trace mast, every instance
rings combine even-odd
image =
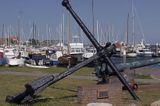
[[[133,40],[132,38],[133,42],[132,40],[133,44],[134,47],[135,44],[135,23],[134,16],[135,18],[134,13],[134,7],[133,0],[132,1],[132,34]]]
[[[36,38],[36,25],[33,21],[33,35],[32,43],[33,45],[33,41],[35,46],[37,42],[35,38]]]
[[[71,25],[71,16],[68,12],[69,16],[69,43],[70,43],[72,38]]]
[[[107,29],[108,27],[108,42],[110,42],[110,26],[108,25]]]
[[[18,41],[17,42],[19,46],[20,42],[20,16],[18,16],[18,28],[17,32],[18,30],[17,34],[18,38],[17,36],[18,40],[17,38]]]
[[[92,0],[92,20],[93,22],[92,21],[93,25],[92,29],[93,28],[92,30],[93,32],[92,31],[93,35],[95,34],[94,31],[95,28],[94,27],[95,16],[94,15],[94,0]]]
[[[127,21],[127,31],[126,35],[127,39],[126,40],[127,42],[126,43],[128,47],[128,42],[129,30],[129,14],[128,12]]]
[[[102,46],[104,42],[103,43],[104,39],[103,41],[104,38],[103,37],[104,33],[103,32],[102,25],[100,31],[101,31],[100,34],[101,32],[100,36],[101,34],[100,39],[101,42],[100,42]]]
[[[49,44],[50,46],[52,41],[51,34],[51,27],[49,27],[49,38],[48,42],[49,40]]]
[[[33,40],[34,38],[35,34],[34,36],[35,32],[35,26],[33,21]]]
[[[69,13],[68,14],[68,23],[67,21],[68,25],[68,29],[67,33],[68,31],[68,37],[67,46],[68,52],[67,50],[68,54],[70,54],[69,47],[69,45],[71,41],[71,17]]]
[[[81,42],[80,37],[81,39],[81,29],[78,25],[78,32],[79,44]]]
[[[2,45],[5,43],[4,34],[5,27],[3,23],[2,28]]]
[[[11,39],[10,40],[11,36],[11,24],[8,29],[8,40],[7,44],[10,48],[10,45],[11,41],[10,43]]]
[[[64,17],[65,19],[64,14],[63,12],[62,23],[62,43],[64,43],[64,37],[65,33],[64,28],[64,20],[65,22]]]
[[[115,42],[114,35],[114,27],[112,23],[111,26],[111,32],[112,42]]]
[[[61,23],[59,26],[59,32],[60,30],[59,35],[60,33],[60,39],[59,37],[60,41],[60,49],[62,52],[63,55],[63,44],[62,46],[63,40],[63,25]]]
[[[100,42],[99,29],[99,21],[97,19],[97,36],[98,42]]]
[[[49,30],[49,25],[47,23],[46,28],[46,45],[48,48],[48,42]]]

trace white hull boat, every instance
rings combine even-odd
[[[141,50],[137,50],[137,55],[140,56],[144,57],[145,56],[152,56],[154,53],[148,49],[143,49]]]
[[[27,64],[24,64],[28,67],[35,68],[50,68],[46,66],[42,66],[36,65],[38,66],[34,65],[25,63]]]
[[[4,49],[4,57],[8,59],[14,58],[15,56],[15,49],[13,48],[6,48],[8,49]]]
[[[134,58],[138,55],[137,54],[133,52],[134,53],[127,53],[126,56],[130,58]]]
[[[86,49],[86,51],[87,52],[83,53],[82,57],[85,59],[87,59],[91,57],[95,54],[97,53],[95,52],[97,52],[95,48],[90,48]]]
[[[21,58],[9,58],[11,59],[7,59],[7,62],[9,66],[23,66],[24,64],[25,59]]]
[[[85,53],[81,56],[85,59],[87,59],[93,56],[94,54],[95,53],[87,52],[89,53]]]

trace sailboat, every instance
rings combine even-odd
[[[21,54],[17,49],[13,48],[8,48],[4,50],[4,56],[6,57],[7,63],[9,66],[23,66],[24,64],[25,59],[21,57]]]
[[[10,66],[23,66],[24,64],[25,59],[23,58],[22,57],[22,50],[20,53],[20,40],[21,42],[20,35],[21,35],[20,32],[20,18],[18,15],[18,26],[17,37],[15,37],[16,41],[17,41],[17,45],[11,46],[9,44],[10,48],[6,49],[5,50],[5,55],[7,58],[7,64]],[[11,32],[10,34],[10,28],[9,30],[9,35],[10,37]],[[9,37],[9,41],[11,40],[13,40]]]
[[[9,61],[7,62],[9,66],[23,66],[24,64],[25,59],[23,58],[19,58],[15,57],[7,60]]]
[[[128,32],[129,32],[129,13],[128,13],[128,17],[127,17],[127,50],[126,50],[127,52],[126,52],[126,56],[127,58],[134,58],[137,57],[137,54],[136,51],[134,51],[133,47],[130,47],[128,46]],[[134,34],[134,23],[133,23],[133,31],[132,34]],[[132,14],[134,14],[132,13]],[[133,38],[133,39],[135,39]],[[134,40],[133,41],[134,42]],[[134,43],[133,44],[134,45]],[[133,20],[134,20],[134,19]],[[134,22],[134,21],[133,21]],[[134,35],[133,35],[134,36]]]

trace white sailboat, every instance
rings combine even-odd
[[[19,52],[18,54],[18,51],[16,49],[12,48],[10,49],[5,49],[4,55],[5,55],[7,62],[8,65],[11,66],[23,66],[24,64],[25,59],[21,57],[21,53]]]
[[[10,43],[10,41],[9,42],[9,46],[10,48],[5,49],[5,51],[4,55],[6,56],[7,60],[7,64],[10,66],[23,66],[24,64],[25,59],[23,58],[22,57],[22,50],[20,53],[20,40],[21,42],[20,35],[21,35],[20,32],[20,16],[18,16],[18,28],[16,40],[17,40],[17,45],[12,46]],[[9,37],[11,33],[10,32],[11,27],[9,30],[9,35],[8,33]],[[8,38],[10,39],[10,37]]]
[[[23,58],[18,58],[14,57],[14,58],[7,59],[9,60],[7,61],[9,66],[23,66],[24,64],[25,59]]]

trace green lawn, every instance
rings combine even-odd
[[[55,105],[53,106],[76,106],[78,105],[77,100],[77,87],[81,85],[86,85],[95,83],[95,81],[89,80],[79,80],[69,79],[65,79],[49,87],[45,90],[39,95],[42,100],[37,100],[40,102],[35,102],[34,105],[37,106],[41,105],[42,106],[46,105],[51,106]],[[0,75],[0,95],[0,106],[6,106],[11,104],[5,103],[5,97],[8,95],[16,95],[14,94],[18,93],[24,89],[24,84],[31,81],[32,80],[37,78],[35,77],[36,78],[23,76],[5,75]]]
[[[39,102],[35,102],[34,104],[35,106],[44,105],[52,106],[53,104],[56,106],[62,106],[63,103],[63,106],[76,106],[78,105],[77,100],[77,87],[81,85],[86,85],[94,83],[96,83],[95,81],[89,80],[81,80],[69,79],[65,79],[49,87],[40,94],[40,98],[43,97]],[[24,87],[25,84],[39,77],[24,76],[8,75],[0,75],[0,97],[0,106],[6,106],[11,104],[5,103],[5,99],[6,95],[13,95],[20,92],[21,91],[23,91]],[[18,72],[37,73],[41,73],[43,74],[48,73],[52,74],[53,73],[60,73],[67,70],[65,69],[67,68],[59,67],[54,67],[47,69],[41,69],[25,67],[7,67],[3,66],[5,67],[0,67],[0,71],[9,71]],[[92,74],[93,70],[93,68],[83,68],[79,70],[73,75],[87,75],[87,76]]]
[[[150,104],[154,102],[155,101],[156,101],[160,100],[160,90],[159,92],[160,86],[158,87],[155,85],[155,88],[154,85],[149,88],[147,86],[147,89],[143,88],[145,89],[140,89],[137,91],[136,92],[136,93],[141,100],[142,101],[137,102],[132,100],[132,97],[127,93],[129,92],[125,92],[124,97],[124,103],[127,103],[134,102],[132,103],[136,102],[134,103],[138,105],[136,106],[150,106]],[[154,90],[153,88],[154,87]]]
[[[59,73],[63,72],[67,70],[67,68],[63,67],[53,67],[45,69],[40,69],[36,68],[24,67],[26,66],[22,67],[10,67],[2,66],[1,68],[0,66],[0,71],[12,71],[21,72],[25,72],[40,73],[51,73],[49,74],[55,73]],[[86,68],[83,68],[74,73],[74,75],[90,75],[94,72],[94,68],[84,67]]]
[[[1,68],[0,66],[0,71],[10,71],[23,72],[36,72],[49,73],[58,73],[62,72],[66,70],[66,68],[60,67],[54,67],[45,69],[33,68],[23,66],[21,67],[10,67],[2,66]]]
[[[39,106],[77,106],[81,105],[77,102],[77,87],[83,85],[96,84],[96,81],[92,80],[79,80],[67,78],[60,81],[49,87],[45,90],[39,95],[41,97],[34,103],[30,105]],[[6,75],[0,75],[0,106],[9,106],[11,105],[5,102],[5,97],[8,95],[14,95],[24,90],[24,84],[25,84],[37,78],[37,77],[26,76]],[[65,71],[65,68],[58,68],[54,67],[50,69],[39,69],[24,67],[0,67],[0,71],[9,71],[24,72],[31,73],[35,72],[46,73],[57,73]],[[152,90],[152,87],[151,90],[144,91],[142,90],[137,91],[138,96],[140,97],[142,101],[140,106],[149,106],[150,103],[156,100],[160,99],[160,94],[159,90]],[[81,69],[73,75],[79,76],[81,75],[85,76],[92,75],[92,71],[93,73],[95,69],[86,67]],[[130,99],[131,97],[128,93],[124,94],[124,102],[127,102],[129,97]],[[16,106],[14,103],[13,106]]]

